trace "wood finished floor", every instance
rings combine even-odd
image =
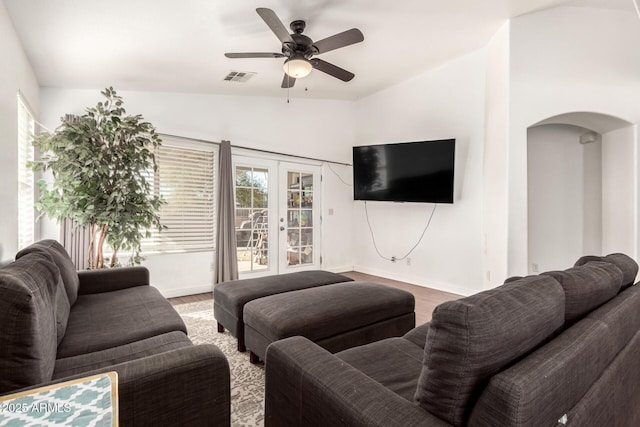
[[[462,296],[412,284],[354,271],[352,272],[340,273],[358,281],[365,281],[378,283],[393,287],[407,291],[413,294],[415,298],[416,325],[421,325],[431,320],[432,313],[435,307],[441,303],[447,301],[462,298]]]
[[[433,289],[407,283],[384,278],[363,273],[353,271],[340,273],[357,281],[366,281],[378,283],[397,288],[410,292],[414,295],[415,299],[416,325],[420,325],[431,320],[431,315],[434,308],[441,303],[447,301],[460,298],[462,296]],[[212,293],[208,292],[199,294],[173,298],[168,299],[174,305],[213,299],[212,298]]]

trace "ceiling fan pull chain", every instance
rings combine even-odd
[[[289,97],[290,91],[290,76],[288,72],[286,73],[287,79],[287,104],[291,103],[290,102],[290,95]],[[287,65],[288,67],[290,66],[288,65]],[[288,69],[287,71],[289,71]]]

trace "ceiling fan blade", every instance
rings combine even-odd
[[[343,47],[364,41],[364,37],[361,31],[355,28],[353,28],[313,43],[313,47],[316,49],[318,54],[323,53]]]
[[[288,31],[282,22],[278,17],[273,10],[266,8],[257,8],[256,11],[282,43],[294,43],[294,42]]]
[[[283,79],[281,86],[281,88],[290,88],[294,86],[296,79],[292,77],[291,77],[285,73]]]
[[[310,62],[314,68],[341,80],[347,82],[353,79],[355,75],[352,73],[328,62],[322,60],[317,58],[311,58]]]
[[[225,53],[226,58],[281,58],[285,56],[280,53],[254,52],[249,52],[245,53]]]

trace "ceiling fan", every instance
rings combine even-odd
[[[305,20],[296,20],[290,23],[290,27],[293,33],[289,34],[284,25],[272,9],[265,8],[257,8],[256,11],[282,43],[281,53],[256,52],[238,53],[224,53],[227,58],[287,58],[283,66],[285,73],[281,87],[286,88],[293,87],[297,78],[306,77],[312,69],[316,69],[348,83],[353,78],[354,74],[335,65],[313,56],[357,43],[362,42],[364,37],[361,31],[355,28],[342,32],[315,42],[308,37],[302,34],[306,26]]]

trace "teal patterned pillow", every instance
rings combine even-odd
[[[117,376],[115,372],[108,373],[57,384],[7,396],[0,397],[0,426],[21,426],[28,425],[67,426],[82,427],[86,426],[109,427],[118,425]]]

